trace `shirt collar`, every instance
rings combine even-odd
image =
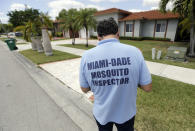
[[[99,45],[110,42],[119,42],[119,40],[115,38],[109,38],[111,39],[107,39],[99,41],[98,44]]]

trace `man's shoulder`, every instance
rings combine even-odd
[[[82,56],[82,57],[91,56],[93,53],[94,55],[95,49],[96,51],[97,46],[91,49],[87,50],[86,50]]]
[[[124,48],[125,49],[137,52],[141,51],[140,50],[140,49],[132,45],[121,43],[120,42],[120,46]]]

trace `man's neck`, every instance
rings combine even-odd
[[[106,36],[105,36],[101,39],[104,40],[113,38],[117,39],[119,38],[115,35],[108,35]]]

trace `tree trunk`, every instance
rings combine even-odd
[[[191,14],[191,23],[192,23],[190,31],[190,51],[188,55],[192,57],[194,57],[195,55],[195,51],[194,53],[195,47],[195,28],[194,23],[195,19],[194,12],[194,5],[192,5]],[[195,4],[195,2],[192,2],[192,4]]]
[[[73,45],[75,45],[75,33],[73,33],[72,44]]]
[[[53,55],[51,43],[48,32],[47,33],[47,29],[43,28],[42,29],[42,35],[43,45],[45,53],[46,56],[50,56]]]
[[[195,49],[195,39],[194,26],[191,26],[190,33],[190,49],[189,56],[195,56],[194,47]]]
[[[86,47],[88,47],[88,29],[86,27]]]

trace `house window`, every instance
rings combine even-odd
[[[132,32],[133,30],[133,24],[126,24],[126,32]]]
[[[156,27],[156,32],[165,32],[166,24],[162,23],[164,24],[157,24]]]

